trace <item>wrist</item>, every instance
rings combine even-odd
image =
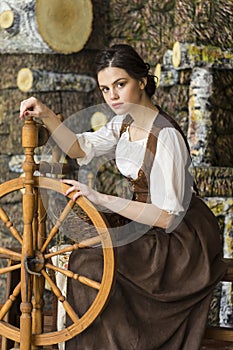
[[[97,190],[96,193],[96,202],[95,204],[99,206],[106,207],[107,201],[107,195],[99,192]]]
[[[58,119],[55,113],[52,111],[48,109],[48,110],[45,111],[41,117],[41,119],[42,121],[50,119]]]

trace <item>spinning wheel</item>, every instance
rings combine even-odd
[[[51,193],[55,193],[65,199],[62,195],[66,190],[68,186],[55,179],[34,175],[37,166],[34,161],[34,150],[38,145],[38,125],[30,118],[24,123],[22,141],[26,156],[23,165],[25,176],[0,184],[0,198],[1,202],[0,211],[1,224],[7,228],[18,245],[18,251],[0,246],[0,260],[9,259],[15,263],[0,268],[0,274],[6,276],[16,270],[20,270],[20,280],[4,303],[0,311],[0,335],[20,343],[20,350],[29,350],[66,341],[83,331],[92,323],[102,310],[108,299],[114,277],[114,251],[109,233],[105,221],[98,211],[87,199],[80,197],[75,203],[72,199],[72,194],[66,199],[66,203],[60,212],[55,223],[51,227],[46,235],[46,223],[48,199]],[[80,275],[78,271],[72,271],[53,265],[51,258],[58,255],[85,248],[93,249],[97,245],[102,248],[103,256],[103,268],[101,281],[97,281],[85,276]],[[74,310],[63,295],[52,276],[51,272],[60,273],[67,278],[74,279],[96,291],[96,296],[93,302],[83,315],[79,315],[78,310]],[[84,233],[72,244],[52,252],[50,248],[61,226],[67,219],[76,206],[88,219],[92,234],[86,237]],[[44,304],[45,281],[71,320],[72,324],[66,328],[44,333],[43,320]],[[22,205],[23,227],[21,233],[7,213],[7,205],[17,196],[22,197]],[[21,297],[20,310],[20,327],[3,320],[10,311],[19,296]]]

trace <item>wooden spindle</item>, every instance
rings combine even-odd
[[[35,208],[35,195],[33,187],[34,183],[33,175],[36,168],[34,158],[34,150],[38,144],[38,130],[32,118],[28,118],[25,122],[22,131],[22,143],[25,153],[25,160],[22,166],[25,174],[25,178],[24,183],[25,191],[23,195],[23,219],[24,223],[23,234],[22,255],[21,280],[21,297],[22,301],[20,307],[21,312],[20,323],[20,350],[31,350],[32,330],[32,305],[31,301],[32,295],[32,277],[28,272],[25,264],[26,264],[28,258],[32,258],[34,253],[33,248],[33,231],[32,227]]]

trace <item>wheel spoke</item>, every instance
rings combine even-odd
[[[15,301],[21,290],[21,282],[19,282],[17,286],[14,288],[13,292],[9,297],[2,307],[0,311],[0,320],[2,320],[7,313],[11,308],[13,304],[14,300]]]
[[[81,275],[79,275],[79,279],[78,277],[79,282],[88,286],[95,289],[100,290],[101,284],[98,282],[93,280]]]
[[[0,247],[0,255],[1,253],[0,257],[1,259],[1,257],[6,259],[7,257],[7,259],[16,260],[16,261],[21,260],[21,254],[6,248]]]
[[[77,243],[72,245],[71,245],[68,247],[64,247],[66,248],[59,249],[53,252],[45,254],[44,257],[46,259],[48,259],[54,256],[60,255],[63,254],[70,252],[71,252],[78,249],[79,248],[79,244]]]
[[[9,229],[12,234],[19,242],[21,245],[23,242],[23,240],[20,234],[16,228],[13,225],[5,211],[4,211],[2,207],[0,207],[0,218],[4,223],[8,229]]]
[[[46,271],[44,269],[40,271],[42,272],[41,273],[44,277],[50,286],[53,292],[57,298],[62,304],[65,310],[69,316],[71,320],[75,323],[78,322],[79,318],[77,314],[62,294],[60,290],[52,280]]]
[[[0,275],[3,274],[13,271],[17,269],[21,268],[21,263],[19,264],[17,264],[2,268],[0,268]]]
[[[97,245],[99,245],[101,242],[100,236],[94,236],[96,237],[89,238],[84,240],[80,242],[79,243],[79,248],[85,248]]]
[[[65,207],[53,228],[51,230],[48,236],[41,249],[41,252],[44,252],[47,247],[55,235],[58,233],[59,229],[63,222],[66,218],[69,213],[72,209],[75,204],[76,203],[72,200],[70,200]]]
[[[67,277],[70,278],[77,280],[81,283],[86,285],[92,288],[99,290],[101,286],[102,285],[98,282],[90,279],[84,276],[80,275],[77,274],[69,270],[55,266],[49,263],[47,263],[44,265],[48,268],[61,273]]]

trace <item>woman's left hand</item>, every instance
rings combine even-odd
[[[83,196],[84,196],[92,202],[92,203],[97,204],[98,204],[99,198],[99,193],[88,186],[75,180],[67,179],[62,179],[61,182],[70,185],[69,189],[64,193],[66,196],[73,192],[74,192],[74,194],[72,198],[74,202],[78,197]]]

